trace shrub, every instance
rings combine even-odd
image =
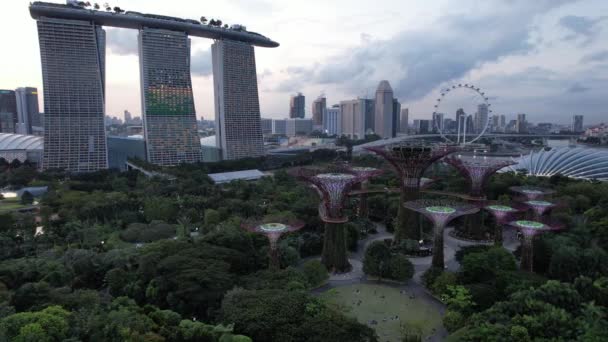
[[[443,318],[443,324],[447,331],[449,332],[453,332],[461,328],[465,325],[465,318],[460,312],[452,310],[447,310]]]
[[[438,275],[434,280],[429,288],[432,293],[438,296],[440,296],[446,293],[449,286],[453,286],[457,284],[457,273],[445,271]]]
[[[311,260],[304,263],[302,270],[308,282],[312,287],[316,287],[324,283],[329,277],[328,271],[324,265],[320,261],[316,260]]]
[[[436,278],[440,276],[444,271],[443,269],[434,267],[429,267],[431,268],[427,269],[422,276],[422,279],[424,286],[430,289]]]
[[[414,266],[408,258],[401,254],[394,254],[390,260],[389,264],[390,278],[395,280],[404,281],[412,278],[414,274]]]

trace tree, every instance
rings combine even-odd
[[[312,287],[316,287],[324,283],[329,277],[328,271],[325,267],[320,261],[316,260],[312,260],[305,262],[302,268],[302,271],[307,280],[308,284]]]
[[[68,322],[70,313],[58,306],[50,306],[40,311],[32,312],[22,312],[11,315],[0,320],[0,336],[12,341],[61,341],[67,338],[69,327]]]
[[[34,196],[28,191],[24,191],[22,195],[21,196],[21,204],[26,205],[30,205],[32,204],[34,200]]]
[[[389,264],[391,257],[391,253],[389,247],[382,241],[373,241],[368,247],[365,253],[363,264],[363,269],[364,273],[381,278],[389,275]]]
[[[412,278],[415,272],[414,267],[410,260],[405,256],[399,253],[392,256],[389,262],[390,278],[395,280],[404,281]]]

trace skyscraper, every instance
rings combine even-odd
[[[341,101],[340,104],[340,121],[339,125],[341,129],[341,134],[345,135],[353,139],[361,139],[365,138],[366,133],[373,130],[374,104],[374,100],[368,99],[353,99],[355,100]]]
[[[526,118],[526,114],[520,113],[521,114],[517,114],[516,128],[516,132],[519,133],[527,133],[528,131]]]
[[[401,104],[398,100],[394,98],[393,101],[393,106],[392,121],[393,119],[392,126],[392,137],[396,137],[400,126],[400,120]]]
[[[409,125],[409,108],[405,108],[401,109],[400,127],[399,132],[404,133],[408,133]]]
[[[33,133],[32,127],[34,126],[41,127],[39,117],[38,93],[36,88],[30,87],[23,88],[17,88],[15,92],[17,105],[18,122],[16,131],[20,134],[25,134],[29,135]]]
[[[128,110],[124,110],[124,120],[125,124],[131,124],[132,120],[132,116],[130,112]]]
[[[444,114],[442,113],[434,113],[432,117],[432,126],[431,131],[438,133],[440,132],[444,132]]]
[[[572,119],[572,123],[571,128],[572,132],[582,132],[584,131],[583,126],[584,115],[574,115]]]
[[[227,40],[217,40],[212,46],[212,54],[214,89],[217,146],[222,148],[222,159],[236,159],[261,156],[264,154],[261,126],[255,57],[253,46],[243,42]]]
[[[313,102],[312,106],[312,110],[313,130],[321,130],[323,126],[323,117],[327,109],[326,98],[322,95]]]
[[[192,163],[200,161],[201,155],[201,147],[197,129],[196,117],[192,91],[190,72],[190,41],[186,33],[161,29],[144,28],[139,31],[140,74],[142,85],[142,108],[147,158],[150,163],[167,166],[176,165],[180,163]]]
[[[304,118],[305,116],[305,96],[301,93],[299,93],[296,95],[291,96],[290,100],[290,104],[289,117],[292,118]]]
[[[0,90],[0,133],[16,133],[17,117],[17,108],[15,92],[12,90]]]
[[[488,112],[489,114],[488,106],[485,104],[479,104],[478,107],[476,114],[475,112],[474,123],[474,132],[476,133],[480,133],[485,129],[488,124]]]
[[[323,132],[329,135],[342,135],[341,124],[341,111],[339,105],[335,105],[330,108],[328,108],[324,114],[323,119]]]
[[[374,131],[376,134],[382,138],[389,138],[393,136],[393,91],[388,81],[384,80],[380,82],[376,91],[375,100],[375,108]]]
[[[89,172],[108,168],[106,141],[104,126],[105,66],[105,30],[89,21],[58,19],[40,17],[37,22],[41,57],[44,97],[44,150],[43,169],[60,168],[75,172]]]
[[[268,118],[261,118],[260,120],[262,133],[265,134],[272,134],[272,130],[273,120]]]

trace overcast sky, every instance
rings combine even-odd
[[[379,81],[385,79],[390,82],[403,107],[410,107],[410,118],[430,118],[440,88],[456,83],[470,83],[482,88],[490,98],[495,113],[511,116],[524,111],[531,121],[567,123],[573,114],[585,114],[587,124],[608,120],[608,0],[563,1],[557,0],[424,0],[379,0],[371,1],[339,0],[276,1],[266,0],[224,0],[218,1],[183,0],[167,1],[145,0],[112,0],[110,4],[128,10],[197,19],[203,16],[221,19],[224,23],[246,25],[249,30],[259,32],[280,43],[279,48],[256,48],[257,69],[262,117],[282,118],[287,115],[290,94],[300,91],[306,96],[306,112],[309,117],[312,100],[324,92],[330,104],[360,96],[372,96]],[[39,51],[35,21],[28,14],[28,0],[3,1],[0,13],[0,89],[10,89],[22,86],[42,87]],[[122,117],[122,111],[126,109],[137,115],[141,112],[136,31],[107,28],[106,90],[106,114]],[[197,116],[213,119],[213,107],[210,40],[192,37],[192,73]]]

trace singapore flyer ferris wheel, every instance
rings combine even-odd
[[[464,144],[469,144],[475,142],[483,136],[489,127],[492,112],[488,96],[480,88],[470,84],[456,84],[441,90],[440,95],[434,106],[433,117],[433,129],[442,136],[442,138],[451,143]]]

